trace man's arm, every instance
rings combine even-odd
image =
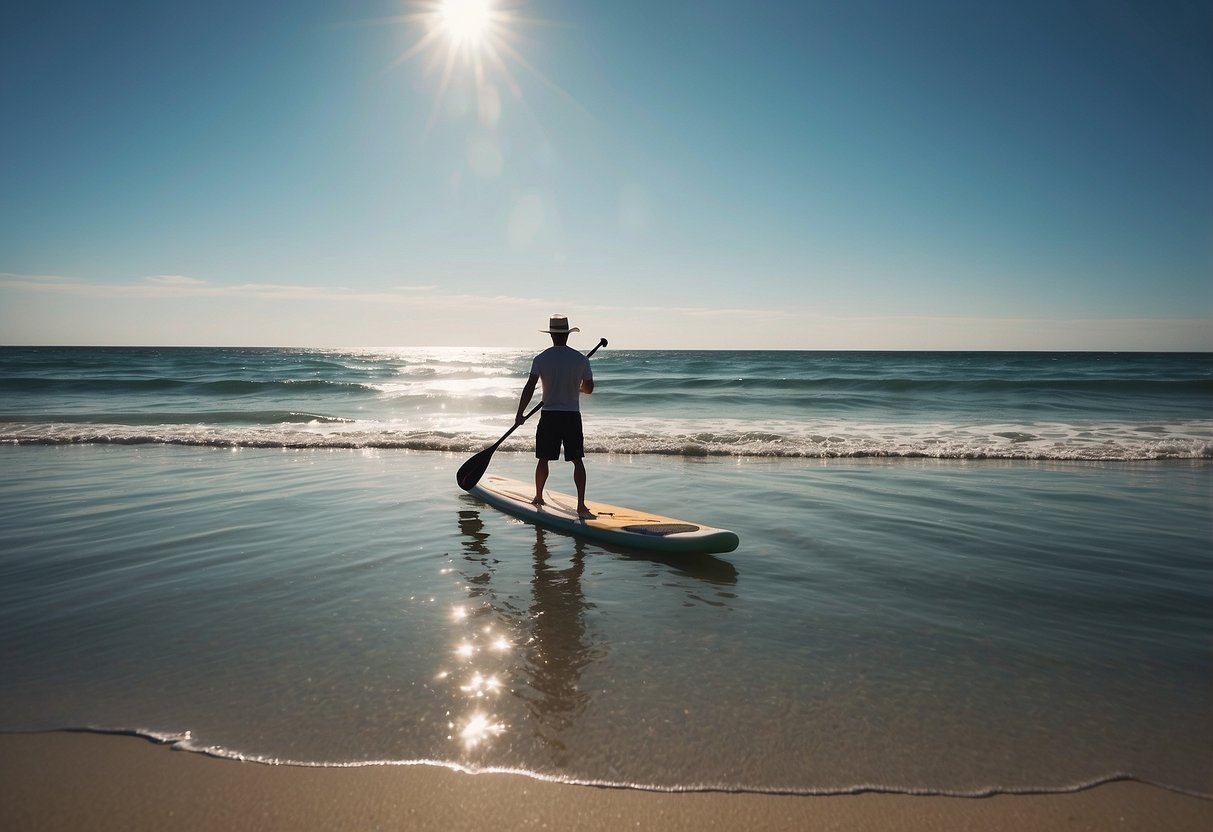
[[[592,394],[594,389],[594,381],[591,367],[587,359],[584,366],[584,374],[579,386],[580,393]]]
[[[532,398],[539,376],[535,374],[530,374],[521,394],[517,412],[515,424],[520,426],[525,420],[525,411]]]

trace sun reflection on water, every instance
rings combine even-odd
[[[453,701],[444,719],[446,740],[459,745],[467,760],[491,760],[500,750],[516,754],[540,744],[558,768],[568,764],[571,753],[566,736],[593,695],[580,685],[582,670],[603,655],[592,646],[584,619],[588,605],[581,586],[586,560],[585,544],[574,542],[572,556],[567,562],[552,554],[542,531],[537,528],[527,584],[529,598],[499,597],[493,583],[498,563],[486,542],[489,535],[478,511],[466,509],[459,511],[459,529],[463,536],[463,567],[443,573],[463,578],[459,588],[467,594],[466,600],[454,601],[449,608],[451,663],[439,676]]]
[[[484,741],[505,731],[507,726],[495,721],[493,717],[481,712],[476,712],[469,717],[458,730],[458,736],[466,748],[471,749],[476,747]],[[452,723],[450,727],[454,728],[456,724]]]
[[[460,690],[470,697],[482,698],[488,694],[494,694],[500,691],[502,684],[495,675],[485,676],[476,670],[466,684],[460,686]]]
[[[468,601],[451,604],[446,615],[452,630],[450,661],[447,667],[439,669],[434,678],[448,690],[455,701],[446,715],[447,739],[461,746],[465,753],[476,752],[477,756],[484,752],[493,740],[507,732],[511,727],[492,705],[502,693],[513,692],[509,683],[511,653],[514,645],[512,635],[499,619],[486,621],[486,616],[494,616],[496,611],[492,604],[483,602],[472,580],[459,587],[472,595]],[[453,572],[448,563],[440,572],[447,575]]]

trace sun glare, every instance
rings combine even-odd
[[[443,0],[437,11],[438,21],[455,48],[476,48],[490,35],[494,19],[494,10],[491,0]]]
[[[521,101],[522,89],[513,72],[519,67],[536,76],[546,85],[553,86],[552,82],[531,66],[519,51],[523,28],[544,22],[525,15],[526,0],[403,0],[411,12],[388,22],[404,22],[421,35],[393,64],[398,65],[417,57],[422,60],[426,77],[437,77],[433,110],[426,128],[430,128],[439,114],[447,111],[443,104],[448,91],[457,88],[470,89],[476,100],[476,112],[488,128],[494,126],[501,113],[501,101],[508,96]]]

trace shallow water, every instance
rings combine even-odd
[[[863,789],[961,794],[1067,789],[1122,775],[1194,793],[1213,794],[1213,558],[1213,466],[1206,461],[1110,462],[732,458],[596,454],[589,459],[592,497],[732,528],[742,537],[740,549],[721,558],[652,559],[537,530],[478,503],[453,485],[463,454],[379,449],[265,449],[92,444],[0,447],[0,729],[87,727],[183,737],[186,747],[265,760],[328,764],[416,761],[517,769],[560,779],[650,787],[835,792]],[[498,452],[492,471],[526,479],[533,462],[524,454]],[[550,485],[567,490],[567,472],[557,469]]]

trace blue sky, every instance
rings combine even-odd
[[[182,3],[12,3],[0,40],[0,343],[269,344],[332,346],[531,345],[550,312],[568,314],[588,345],[605,336],[620,347],[894,349],[1213,349],[1213,8],[1208,3],[1107,0],[1019,2],[496,2],[493,28],[478,45],[454,51],[436,1]]]

